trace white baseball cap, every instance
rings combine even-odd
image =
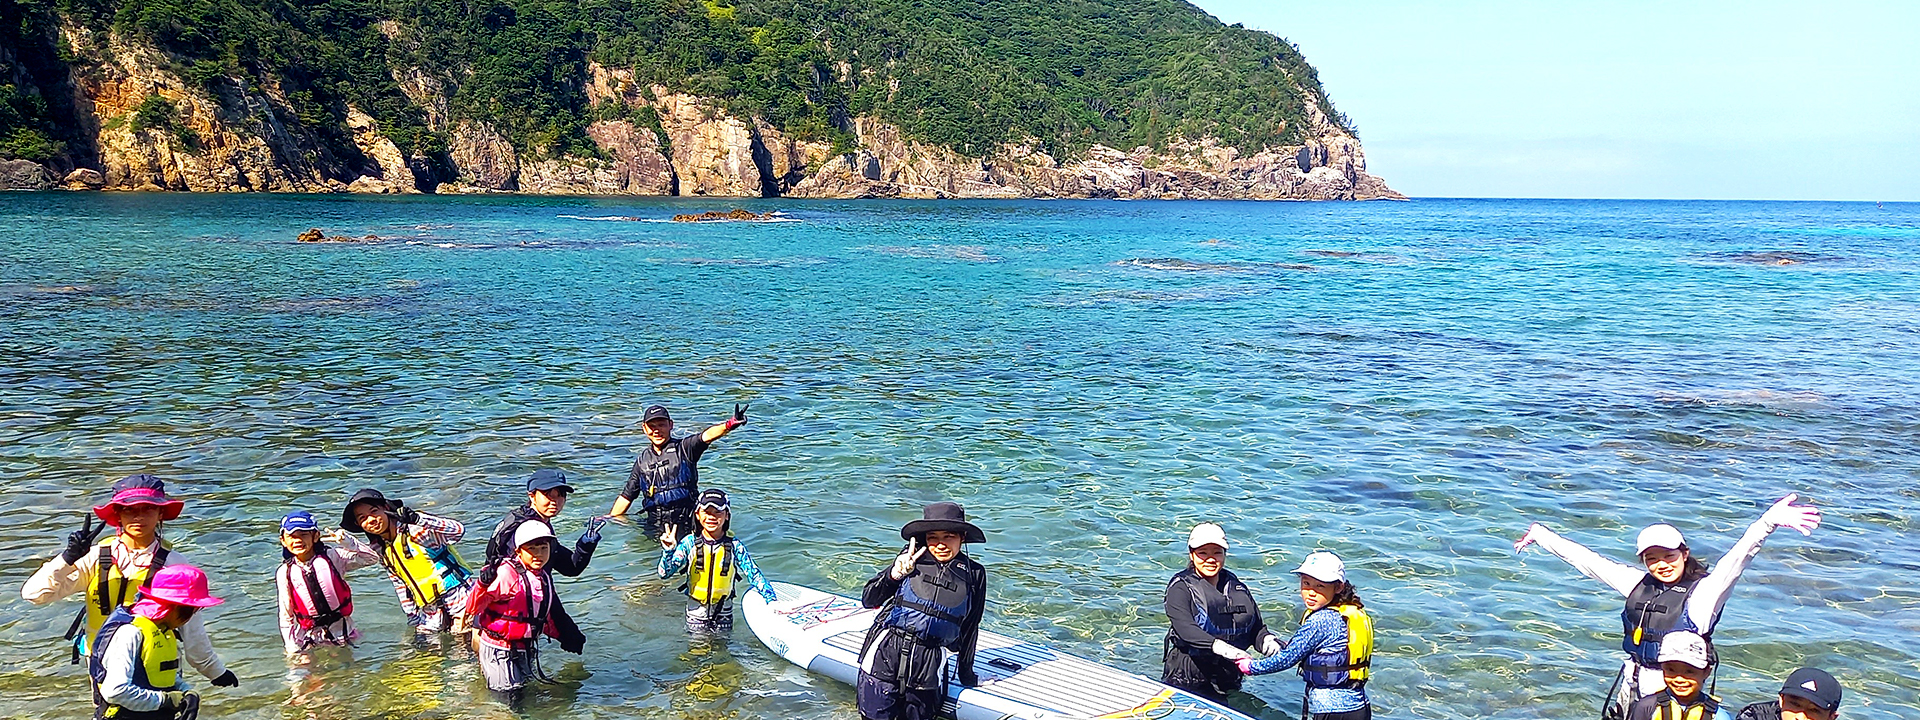
[[[535,540],[555,537],[551,529],[546,523],[530,520],[520,524],[514,533],[514,546],[517,548]]]
[[[1666,634],[1662,638],[1657,659],[1661,663],[1673,661],[1682,662],[1700,669],[1708,669],[1710,665],[1710,653],[1707,641],[1701,636],[1692,632],[1681,631]]]
[[[1672,525],[1662,523],[1649,526],[1639,533],[1636,543],[1636,554],[1644,553],[1648,548],[1659,548],[1680,549],[1685,543],[1680,531]]]
[[[1323,582],[1331,583],[1336,582],[1346,582],[1343,561],[1332,552],[1324,551],[1316,551],[1307,556],[1301,566],[1293,572],[1307,575]]]
[[[1224,531],[1219,525],[1212,523],[1200,523],[1193,528],[1188,541],[1189,549],[1197,549],[1209,544],[1220,546],[1223,550],[1229,547]]]

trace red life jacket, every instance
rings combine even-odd
[[[512,646],[529,644],[546,630],[552,609],[556,601],[555,590],[550,574],[544,570],[537,573],[527,571],[517,560],[504,563],[499,577],[505,581],[501,591],[481,610],[480,626],[489,637]],[[532,590],[536,582],[541,588],[540,602],[536,605]]]
[[[291,557],[284,558],[281,570],[283,580],[289,589],[290,608],[297,626],[303,631],[309,631],[316,627],[329,628],[352,613],[351,589],[335,566],[327,548],[321,544],[317,548],[310,568],[301,568],[297,560]]]

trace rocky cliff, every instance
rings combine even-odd
[[[762,117],[732,115],[720,101],[635,82],[632,72],[589,63],[582,82],[590,101],[620,117],[595,121],[585,129],[598,155],[525,155],[491,122],[453,118],[445,82],[415,68],[395,69],[394,81],[447,143],[439,156],[403,153],[372,116],[350,105],[336,128],[304,121],[296,100],[271,81],[189,85],[159,49],[123,36],[66,25],[58,38],[79,58],[70,73],[83,150],[40,164],[12,160],[0,167],[0,187],[128,190],[401,193],[438,192],[514,192],[530,194],[846,198],[1233,198],[1323,200],[1404,199],[1368,171],[1360,142],[1310,104],[1306,143],[1243,153],[1212,139],[1173,142],[1160,149],[1093,146],[1080,157],[1061,160],[1042,151],[1038,142],[1005,143],[977,158],[910,137],[898,126],[864,114],[845,120],[854,142],[835,147],[789,136]],[[338,133],[346,142],[328,142],[327,132]]]

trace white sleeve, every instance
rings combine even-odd
[[[1561,536],[1542,525],[1536,541],[1540,546],[1569,564],[1586,576],[1605,583],[1625,598],[1639,584],[1646,574],[1644,569],[1605,558],[1582,545]]]
[[[372,547],[360,539],[348,534],[342,534],[335,546],[328,548],[340,573],[380,564],[380,556]]]
[[[1757,521],[1750,525],[1738,542],[1715,564],[1707,576],[1697,584],[1687,601],[1687,615],[1704,635],[1711,633],[1734,585],[1754,559],[1775,526],[1762,521]]]
[[[205,609],[195,613],[186,625],[179,630],[181,654],[184,660],[202,675],[210,679],[217,679],[228,670],[214,651],[210,638],[204,625]]]
[[[292,601],[288,567],[284,562],[275,570],[275,580],[278,599],[278,622],[286,653],[291,656],[301,651],[301,644],[296,632],[297,625],[293,616]]]
[[[137,686],[134,682],[134,669],[137,663],[141,636],[139,629],[128,623],[120,627],[110,639],[102,657],[104,676],[99,688],[102,697],[109,703],[130,711],[147,712],[159,710],[166,700],[163,692]]]
[[[94,549],[72,564],[67,564],[62,556],[57,555],[46,562],[32,575],[22,589],[21,594],[24,599],[36,605],[46,605],[86,587],[92,582],[98,562],[98,551]]]

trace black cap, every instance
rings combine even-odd
[[[380,491],[373,489],[363,489],[353,493],[344,509],[340,527],[345,530],[359,533],[362,529],[354,517],[354,507],[362,503],[374,504],[383,509],[391,510],[394,506]]]
[[[643,423],[658,419],[671,420],[670,416],[666,407],[662,405],[652,405],[645,409],[643,417]]]
[[[566,480],[564,473],[560,470],[549,468],[544,468],[535,471],[529,478],[527,484],[528,493],[558,488],[563,488],[569,493],[575,490]]]
[[[730,510],[729,498],[723,490],[710,488],[701,492],[696,502],[696,509],[712,509],[722,511]]]
[[[1827,672],[1813,668],[1801,668],[1790,674],[1780,690],[1781,696],[1790,695],[1805,699],[1830,712],[1837,711],[1842,699],[1842,689],[1838,682]]]

